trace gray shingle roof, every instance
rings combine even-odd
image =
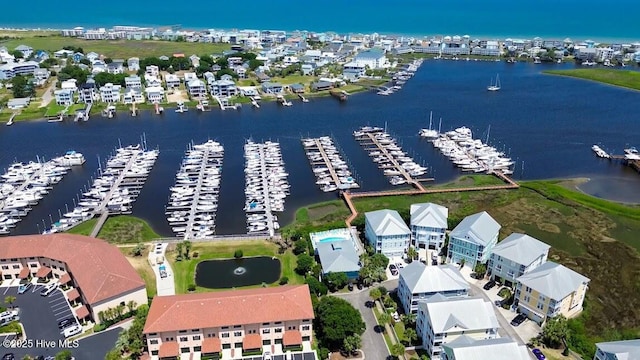
[[[447,228],[448,208],[434,203],[421,203],[419,204],[412,204],[410,208],[411,220],[411,225],[438,228]]]
[[[501,225],[494,220],[486,211],[482,212],[465,217],[451,232],[450,237],[465,238],[478,244],[485,246],[495,237],[496,237],[501,227]]]
[[[359,271],[360,267],[359,262],[359,258],[351,241],[344,240],[342,241],[319,242],[316,249],[321,262],[322,268],[324,273],[333,272],[346,272]]]
[[[448,332],[455,329],[467,331],[471,330],[496,329],[499,327],[497,319],[493,308],[493,304],[479,297],[463,298],[449,298],[437,294],[418,304],[422,310],[424,310],[433,330],[435,334]]]
[[[548,261],[530,272],[521,276],[516,280],[524,286],[527,286],[552,299],[559,301],[577,289],[582,283],[588,283],[590,279],[564,266],[554,262]]]
[[[507,337],[491,339],[482,339],[476,340],[466,335],[462,335],[454,340],[442,345],[446,353],[453,353],[456,360],[484,360],[488,359],[497,360],[530,360],[529,354],[527,348],[523,345],[519,345],[513,340]]]
[[[411,293],[419,293],[442,292],[463,289],[469,290],[470,286],[461,274],[458,268],[452,265],[427,266],[419,261],[415,261],[400,270],[400,281],[405,283]]]
[[[373,229],[376,235],[380,236],[391,235],[409,235],[410,231],[397,211],[393,210],[384,209],[365,213],[365,217]]]
[[[615,355],[615,359],[620,360],[629,360],[640,359],[640,339],[635,339],[633,340],[619,341],[596,343],[596,347],[602,351],[608,354]]]
[[[525,266],[530,264],[537,259],[544,253],[548,253],[550,246],[528,235],[519,233],[513,233],[494,247],[492,252],[497,255]]]

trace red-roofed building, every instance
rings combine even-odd
[[[97,323],[99,321],[98,313],[133,300],[139,305],[148,303],[144,282],[118,248],[102,240],[85,236],[68,234],[52,234],[48,235],[36,235],[12,236],[3,238],[0,248],[0,267],[3,280],[23,279],[28,276],[50,278],[71,286],[76,290],[68,294],[79,295],[79,300],[86,308],[86,317]]]
[[[156,360],[168,357],[178,357],[186,353],[198,353],[202,356],[213,356],[227,350],[236,354],[249,351],[261,350],[265,347],[278,346],[300,346],[304,342],[312,342],[312,322],[314,315],[308,285],[288,286],[166,296],[155,297],[151,305],[144,330],[151,359]],[[169,354],[168,349],[177,352]],[[177,346],[172,345],[177,341]]]

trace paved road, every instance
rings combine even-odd
[[[154,243],[153,248],[149,253],[148,259],[155,274],[157,286],[157,295],[160,296],[175,295],[175,286],[173,273],[172,269],[166,260],[166,256],[165,256],[168,245],[168,243],[159,243],[159,246]],[[160,266],[166,274],[164,278],[160,276]],[[162,259],[162,264],[157,264],[157,260]]]
[[[362,290],[357,290],[347,293],[333,294],[346,300],[359,310],[366,325],[366,329],[362,336],[362,349],[367,360],[386,360],[389,356],[389,352],[387,348],[382,334],[375,331],[377,324],[375,317],[371,308],[366,307],[367,302],[371,301],[369,294],[370,287]],[[389,290],[393,290],[397,287],[398,279],[386,281],[382,284]]]
[[[46,89],[42,96],[42,101],[40,107],[41,108],[47,107],[52,100],[53,98],[53,91],[55,90],[57,81],[51,81],[51,85]]]

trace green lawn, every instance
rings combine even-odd
[[[98,220],[94,218],[80,224],[67,231],[68,233],[75,234],[83,235],[87,236],[90,235]]]
[[[156,278],[154,273],[148,261],[148,254],[149,250],[145,249],[141,256],[135,257],[130,254],[134,247],[135,246],[131,245],[132,246],[120,246],[119,249],[138,273],[144,281],[146,285],[147,296],[152,299],[157,293],[157,287]]]
[[[274,77],[269,81],[287,85],[292,84],[299,83],[304,85],[308,85],[312,82],[317,81],[318,77],[310,75],[303,75],[293,74],[287,76],[283,78],[279,77]]]
[[[10,50],[21,44],[30,46],[37,50],[45,50],[53,52],[61,49],[65,46],[69,46],[80,47],[84,50],[85,54],[92,51],[110,58],[114,58],[127,59],[131,57],[136,57],[143,58],[147,57],[170,56],[175,53],[184,53],[187,57],[193,54],[199,55],[210,54],[220,54],[224,51],[230,49],[231,44],[215,44],[197,43],[177,42],[153,40],[101,40],[91,41],[54,35],[52,36],[18,38],[4,41],[0,41],[0,46],[5,46]]]
[[[67,107],[63,105],[58,105],[54,103],[51,103],[47,108],[44,115],[45,117],[56,116],[63,112]]]
[[[132,216],[124,215],[109,217],[96,237],[106,240],[111,243],[121,244],[122,243],[130,243],[147,242],[160,237],[144,220]],[[96,219],[92,219],[71,229],[69,233],[88,235],[90,234],[97,221]]]
[[[274,256],[281,260],[281,277],[288,276],[290,284],[300,284],[304,283],[304,279],[299,275],[294,272],[296,265],[296,257],[289,250],[284,254],[278,254],[278,246],[274,243],[263,240],[231,241],[197,242],[193,243],[191,254],[198,253],[198,257],[180,261],[175,261],[176,255],[174,246],[171,246],[168,250],[166,258],[170,263],[174,272],[174,277],[176,284],[176,294],[186,293],[189,284],[194,284],[196,266],[201,261],[211,259],[224,259],[233,258],[234,252],[239,249],[243,251],[244,257],[261,256]],[[213,291],[212,289],[197,287],[196,291],[200,292]],[[270,286],[277,286],[279,282],[276,282]]]
[[[543,73],[554,75],[558,75],[571,77],[594,81],[612,85],[619,86],[636,90],[640,90],[640,72],[634,71],[614,69],[572,69],[570,70],[552,70],[544,71]]]

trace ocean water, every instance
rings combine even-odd
[[[592,0],[486,0],[482,1],[460,0],[439,1],[429,0],[409,0],[398,2],[375,0],[337,0],[315,1],[281,0],[276,2],[246,1],[239,4],[212,2],[186,3],[158,0],[152,2],[137,0],[107,4],[103,1],[95,0],[53,2],[46,0],[30,0],[29,12],[20,1],[3,1],[0,13],[0,27],[18,27],[67,28],[78,26],[88,27],[122,25],[154,26],[165,25],[180,25],[185,28],[271,29],[350,32],[420,35],[449,34],[468,35],[475,37],[547,37],[561,39],[566,37],[607,41],[614,39],[640,41],[640,28],[637,24],[637,16],[640,12],[640,2],[633,0],[620,0],[610,3]]]
[[[134,119],[124,112],[112,120],[95,116],[85,123],[35,121],[0,127],[0,170],[14,161],[30,161],[43,156],[48,159],[71,149],[83,152],[88,163],[68,174],[15,229],[15,234],[34,233],[42,229],[73,205],[73,200],[84,186],[88,186],[98,167],[98,157],[103,163],[120,141],[124,145],[139,142],[142,134],[146,134],[148,147],[159,148],[160,154],[147,182],[133,208],[133,214],[149,221],[156,231],[164,235],[172,234],[164,215],[170,187],[175,183],[175,174],[189,142],[201,143],[209,139],[220,141],[225,147],[216,231],[221,235],[245,232],[243,145],[246,139],[280,141],[286,170],[290,173],[291,195],[286,200],[284,213],[278,215],[282,224],[289,223],[298,207],[315,202],[335,199],[338,195],[319,191],[300,141],[301,137],[331,135],[342,150],[364,191],[393,188],[352,136],[352,132],[361,126],[385,126],[413,158],[427,166],[438,183],[449,181],[460,175],[460,171],[426,141],[417,136],[418,129],[428,126],[429,112],[433,111],[435,127],[442,116],[442,131],[469,126],[475,135],[509,154],[517,162],[514,175],[515,179],[538,179],[568,177],[587,177],[599,180],[596,184],[580,186],[583,190],[604,197],[625,195],[626,202],[640,202],[640,194],[635,190],[640,183],[640,175],[622,164],[596,158],[590,148],[596,143],[609,152],[619,154],[628,146],[639,145],[640,119],[637,112],[631,111],[639,101],[640,93],[606,85],[567,78],[544,75],[541,70],[551,68],[572,68],[571,64],[510,64],[495,62],[428,60],[398,93],[384,97],[371,92],[352,95],[344,104],[333,98],[312,99],[309,103],[294,101],[292,107],[283,107],[274,102],[263,104],[259,110],[246,106],[238,111],[223,111],[176,113],[169,110],[161,117],[145,111]],[[503,89],[495,93],[486,91],[486,86],[499,72]]]

